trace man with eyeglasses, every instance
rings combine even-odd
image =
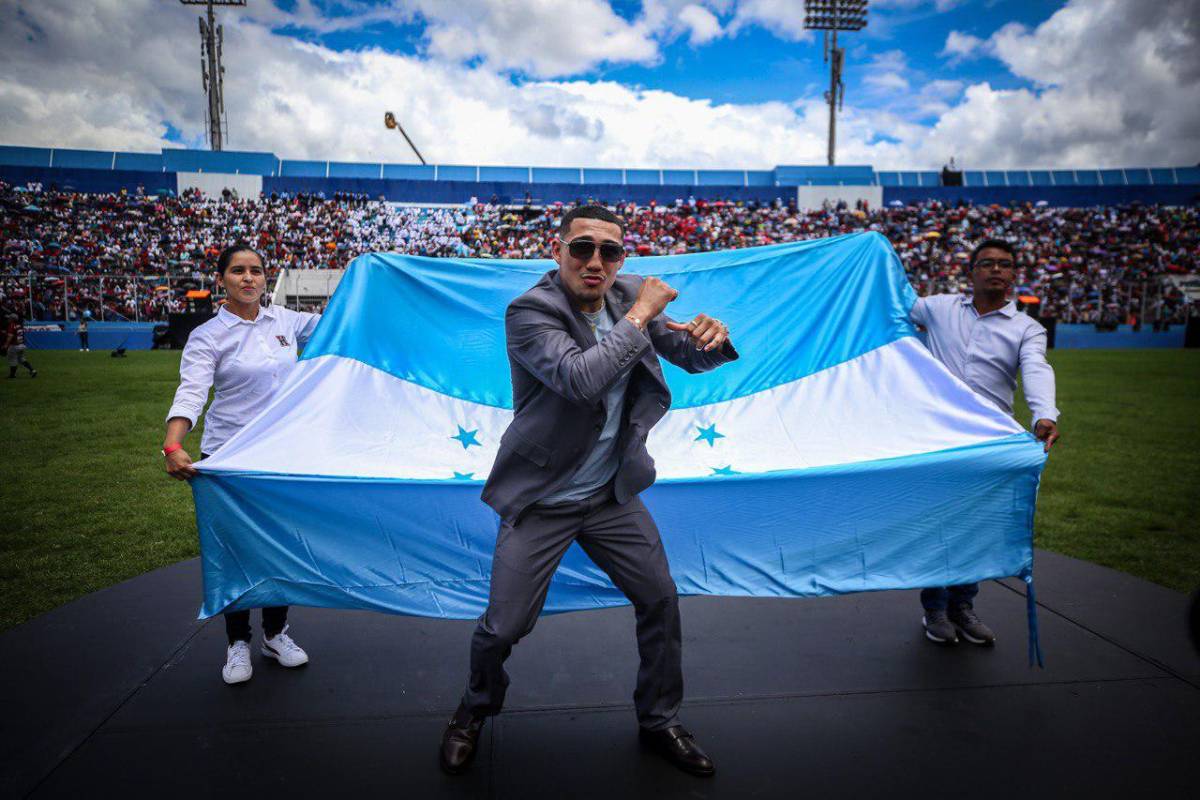
[[[1059,438],[1053,369],[1046,360],[1046,331],[1037,321],[1018,311],[1015,302],[1007,298],[1016,280],[1014,248],[1005,240],[987,239],[978,245],[971,254],[967,273],[974,292],[969,295],[947,294],[918,298],[911,311],[911,320],[928,330],[928,348],[948,369],[976,392],[1011,415],[1018,370],[1022,378],[1025,396],[1032,413],[1034,435],[1045,444],[1046,453]],[[961,637],[971,644],[987,646],[995,644],[995,633],[979,619],[972,606],[979,584],[924,589],[921,593],[925,636],[937,644],[954,644]]]
[[[738,357],[724,324],[702,313],[688,323],[676,323],[662,313],[678,293],[659,278],[617,274],[625,261],[624,221],[603,206],[583,206],[565,213],[551,249],[558,266],[507,307],[506,337],[513,384],[514,419],[503,436],[482,497],[502,518],[494,554],[488,606],[472,635],[468,689],[443,734],[439,760],[446,771],[459,774],[470,766],[485,719],[500,712],[509,680],[503,665],[515,644],[532,630],[543,607],[551,578],[569,545],[575,540],[634,605],[640,663],[634,697],[641,743],[687,772],[703,776],[714,774],[713,764],[677,719],[682,698],[681,631],[676,591],[656,525],[638,495],[655,481],[655,469],[645,444],[648,433],[666,412],[671,401],[658,356],[692,373],[710,370]]]

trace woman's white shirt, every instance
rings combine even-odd
[[[193,330],[183,351],[180,370],[181,380],[167,418],[180,417],[188,419],[193,428],[203,412],[210,388],[214,388],[213,401],[209,407],[201,445],[201,453],[212,454],[266,406],[277,388],[295,365],[298,351],[308,340],[320,319],[319,315],[274,306],[262,307],[254,321],[244,320],[222,306],[217,315]]]

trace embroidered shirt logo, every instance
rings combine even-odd
[[[281,347],[288,347],[289,343],[287,339],[282,335],[276,335],[276,338],[279,343]]]

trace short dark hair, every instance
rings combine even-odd
[[[977,245],[972,252],[969,261],[969,270],[973,268],[982,251],[986,249],[998,249],[1004,251],[1016,261],[1016,255],[1014,247],[1010,242],[1000,239],[986,239]]]
[[[558,229],[559,237],[569,234],[571,223],[576,219],[594,219],[614,224],[621,228],[622,238],[626,231],[625,221],[619,216],[604,206],[592,204],[579,206],[567,212],[563,217]]]
[[[223,277],[229,267],[233,256],[240,252],[249,252],[257,256],[261,264],[265,267],[265,261],[260,253],[246,242],[238,242],[223,249],[218,257],[217,264],[217,272]]]

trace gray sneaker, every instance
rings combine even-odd
[[[962,604],[950,609],[948,615],[950,621],[964,639],[973,644],[985,646],[995,645],[995,633],[979,619],[970,605]]]
[[[955,627],[948,617],[946,609],[936,609],[934,610],[926,610],[922,620],[926,638],[936,643],[943,644],[957,643],[957,636]]]

